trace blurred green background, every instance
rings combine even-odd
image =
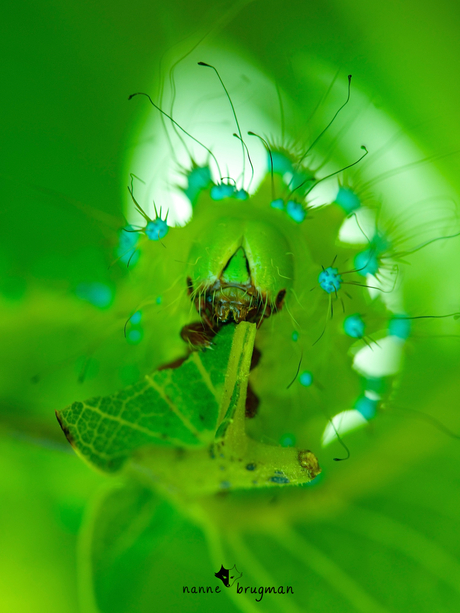
[[[460,194],[458,101],[460,97],[459,9],[456,2],[299,1],[216,4],[209,2],[89,2],[69,0],[65,2],[21,2],[4,8],[2,19],[2,165],[2,238],[0,242],[1,345],[0,516],[0,610],[10,612],[78,612],[77,536],[87,504],[107,481],[87,468],[67,447],[53,413],[76,399],[105,391],[130,380],[131,375],[109,368],[101,388],[89,371],[84,384],[78,384],[86,347],[103,323],[103,311],[90,311],[73,296],[81,281],[101,282],[113,288],[123,273],[108,267],[113,258],[114,232],[123,222],[121,214],[127,181],[125,163],[136,143],[132,136],[139,111],[126,101],[130,92],[155,89],[165,76],[160,71],[160,59],[179,42],[182,50],[207,32],[216,45],[222,35],[255,60],[301,106],[305,104],[309,88],[299,80],[299,66],[311,56],[352,74],[372,98],[404,126],[425,126],[410,134],[427,155],[452,153],[435,161],[436,168]],[[460,607],[460,539],[458,519],[460,444],[422,421],[403,414],[375,422],[371,446],[358,439],[352,461],[339,465],[327,486],[275,501],[277,511],[246,507],[246,501],[235,501],[234,522],[227,527],[231,554],[254,584],[272,580],[299,586],[295,601],[243,602],[243,610],[330,611],[458,611]],[[217,610],[214,600],[183,599],[180,586],[209,584],[218,568],[209,560],[202,532],[156,501],[139,550],[133,544],[100,582],[104,611]],[[460,343],[431,340],[412,348],[403,380],[401,400],[440,420],[460,432]],[[432,271],[446,275],[446,308],[452,308],[452,295],[460,302],[459,247],[448,245],[442,259],[452,268]],[[414,288],[413,302],[423,305],[430,290],[429,278]],[[221,610],[236,611],[236,603],[219,599]],[[118,351],[110,344],[106,357],[111,367]],[[281,529],[292,520],[297,537]],[[260,532],[250,530],[251,524],[260,524]],[[245,508],[246,524],[237,510]],[[84,613],[93,605],[84,600]]]

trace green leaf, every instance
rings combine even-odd
[[[156,488],[187,500],[229,489],[251,489],[307,483],[321,472],[315,457],[309,450],[269,445],[252,439],[246,435],[245,401],[256,330],[256,325],[244,322],[236,326],[226,326],[216,338],[213,349],[202,353],[193,353],[179,368],[157,371],[139,383],[108,397],[98,397],[82,403],[77,402],[57,415],[64,432],[76,451],[92,465],[108,472],[116,472],[130,459],[129,470],[138,477],[154,483]]]
[[[84,613],[119,613],[129,611],[145,613],[157,610],[158,603],[167,602],[167,610],[191,610],[189,600],[182,590],[183,585],[211,585],[214,589],[221,582],[213,576],[217,570],[208,558],[207,544],[199,527],[193,525],[172,505],[152,491],[131,480],[122,483],[110,480],[90,507],[80,538],[80,544],[81,602]],[[210,610],[218,602],[221,613],[235,613],[235,608],[226,598],[222,588],[221,594],[200,595],[200,609]]]
[[[77,452],[92,465],[108,472],[114,472],[120,469],[133,451],[148,445],[156,445],[192,448],[204,447],[212,442],[222,416],[229,422],[239,398],[245,399],[247,380],[255,335],[255,325],[243,323],[238,326],[227,326],[214,338],[213,347],[203,352],[194,352],[180,367],[161,370],[147,376],[141,381],[110,396],[93,398],[83,402],[75,402],[69,407],[57,413],[58,420],[67,438]],[[244,362],[246,372],[241,375]]]
[[[144,488],[135,482],[124,484],[110,481],[105,487],[91,506],[80,537],[81,564],[82,588],[81,599],[85,611],[107,610],[105,604],[110,601],[113,608],[115,600],[119,607],[129,609],[129,599],[132,599],[137,587],[136,578],[149,555],[154,551],[157,558],[170,538],[170,531],[174,532],[180,524],[180,518],[171,506],[154,494],[153,490]]]

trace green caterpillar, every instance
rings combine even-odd
[[[407,313],[403,269],[409,255],[450,234],[450,219],[441,217],[429,223],[424,217],[430,202],[406,209],[406,213],[384,213],[365,168],[373,154],[372,142],[360,149],[361,142],[328,162],[338,108],[343,109],[344,97],[304,145],[288,145],[288,140],[256,135],[254,122],[242,129],[236,120],[239,156],[228,171],[225,154],[181,126],[174,110],[170,114],[176,133],[171,155],[180,159],[177,182],[163,168],[169,193],[155,198],[152,209],[147,209],[148,191],[138,179],[146,176],[134,162],[130,169],[128,224],[121,232],[116,256],[130,275],[119,287],[115,305],[126,311],[126,356],[139,365],[142,376],[118,392],[75,403],[57,415],[61,426],[76,451],[95,468],[130,477],[112,500],[122,505],[128,532],[144,501],[162,500],[168,514],[179,511],[204,531],[216,570],[222,559],[230,567],[233,554],[244,561],[244,573],[252,567],[251,552],[237,546],[240,534],[249,545],[254,531],[261,531],[297,555],[310,543],[288,527],[311,517],[322,517],[350,487],[373,476],[375,451],[366,436],[380,428],[378,417],[392,408],[397,379],[403,366],[406,341],[425,316],[417,310]],[[89,538],[96,543],[113,497],[109,494],[95,511]],[[190,211],[180,221],[174,217],[173,201],[179,193],[189,201]],[[410,217],[417,212],[417,225],[411,223],[412,237],[404,225],[404,214]],[[353,459],[342,471],[334,460]],[[155,512],[152,519],[156,532],[163,532]],[[178,155],[178,147],[185,147],[186,159]],[[225,143],[225,131],[217,137]]]
[[[209,344],[213,334],[229,321],[254,321],[259,329],[256,346],[263,357],[251,377],[251,400],[262,398],[266,413],[264,420],[268,430],[257,435],[283,440],[291,423],[307,422],[301,403],[292,403],[293,391],[288,389],[301,359],[307,370],[298,373],[296,386],[314,389],[301,391],[303,402],[322,388],[323,401],[314,403],[316,413],[322,403],[330,407],[326,382],[329,377],[327,363],[331,364],[343,395],[335,411],[345,410],[357,403],[368,418],[373,416],[378,403],[367,398],[366,379],[352,372],[350,360],[347,356],[351,346],[365,346],[370,335],[381,332],[391,316],[382,301],[369,299],[365,277],[371,265],[375,274],[385,249],[380,246],[363,249],[369,240],[363,232],[357,246],[338,240],[339,231],[346,218],[366,210],[357,192],[349,185],[338,186],[330,206],[310,207],[305,198],[325,179],[315,177],[315,171],[302,162],[300,153],[269,144],[260,138],[254,143],[266,153],[266,175],[251,195],[235,178],[211,178],[213,171],[209,165],[197,165],[192,159],[183,190],[193,206],[193,217],[185,227],[171,228],[167,234],[165,222],[158,217],[145,219],[144,234],[155,224],[164,224],[160,244],[155,240],[145,247],[150,250],[144,266],[151,266],[160,250],[162,260],[163,292],[167,294],[174,278],[174,292],[181,294],[181,308],[176,307],[175,317],[182,321],[181,335],[193,347]],[[372,396],[377,385],[384,395],[388,389],[388,381],[372,381],[368,382]],[[347,312],[352,299],[353,311],[367,313],[365,323],[360,315]],[[198,321],[191,322],[190,302],[198,313]],[[290,408],[284,412],[276,411],[275,404],[281,402]],[[307,432],[302,433],[303,424],[296,435],[307,444]],[[291,357],[281,365],[276,356],[283,353]],[[335,344],[330,361],[323,354],[331,349],[331,338]],[[186,285],[189,302],[188,312],[184,300]],[[335,275],[330,286],[324,275]],[[213,160],[213,169],[220,170],[218,160]],[[247,414],[253,416],[254,410],[248,407]]]
[[[424,245],[406,249],[378,224],[378,204],[365,193],[354,171],[368,154],[367,148],[343,167],[325,173],[313,159],[322,138],[350,99],[350,79],[346,100],[313,141],[303,149],[276,145],[250,130],[251,148],[243,136],[233,103],[217,70],[201,62],[215,71],[231,106],[241,146],[241,173],[224,177],[216,154],[146,96],[152,105],[171,121],[186,150],[190,140],[209,155],[203,163],[192,157],[182,171],[186,183],[177,187],[189,200],[193,215],[184,225],[168,225],[170,212],[164,201],[150,216],[137,200],[138,177],[132,175],[129,192],[140,222],[134,221],[123,229],[117,257],[133,270],[134,284],[129,285],[129,300],[135,307],[125,326],[127,339],[150,355],[160,333],[175,339],[158,373],[113,396],[75,404],[57,416],[71,444],[93,464],[107,471],[119,470],[130,459],[150,467],[166,489],[172,483],[188,497],[226,489],[307,483],[319,475],[318,446],[338,442],[349,452],[340,436],[371,421],[390,398],[394,377],[400,369],[404,342],[410,333],[410,317],[399,308],[400,259]],[[255,173],[251,153],[258,147],[265,158],[265,172]],[[187,449],[187,478],[170,449]],[[318,187],[330,185],[325,202],[317,203]],[[222,372],[212,374],[212,353],[215,349]],[[230,343],[228,332],[236,326],[241,328]],[[163,451],[148,448],[151,444],[169,447]],[[251,177],[244,173],[249,162]]]
[[[329,461],[348,459],[351,453],[342,436],[369,423],[390,403],[394,381],[403,363],[404,345],[411,332],[411,320],[421,318],[405,313],[401,271],[408,256],[443,237],[445,220],[420,226],[421,242],[408,242],[397,223],[381,222],[380,205],[359,173],[370,151],[358,145],[353,159],[338,167],[329,161],[323,147],[339,116],[346,114],[351,92],[350,75],[347,94],[306,145],[287,146],[259,135],[251,124],[243,134],[232,99],[217,69],[201,61],[196,69],[213,68],[213,85],[224,92],[228,114],[234,123],[238,156],[231,172],[224,157],[226,149],[215,151],[176,120],[172,107],[168,114],[147,94],[133,94],[129,98],[146,99],[170,126],[176,143],[170,151],[180,168],[179,183],[148,212],[144,207],[143,184],[136,167],[128,188],[131,202],[130,224],[122,230],[116,256],[130,270],[131,282],[120,287],[120,303],[133,305],[124,330],[139,364],[143,361],[145,378],[113,396],[75,403],[57,416],[70,442],[91,464],[113,473],[126,466],[148,466],[166,492],[172,487],[188,498],[230,489],[247,489],[309,483],[321,473],[316,455],[330,470]],[[178,223],[168,203],[179,193],[188,200],[191,213]],[[177,463],[176,450],[181,449],[187,462]],[[338,453],[320,451],[333,443]],[[148,374],[155,363],[159,371]],[[186,154],[179,160],[179,147]]]

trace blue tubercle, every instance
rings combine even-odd
[[[335,201],[347,214],[351,213],[359,208],[360,208],[361,204],[360,200],[356,193],[351,189],[346,187],[340,186]]]
[[[299,335],[298,331],[293,331],[291,337],[294,342],[297,342],[299,338]]]
[[[396,315],[391,318],[388,327],[388,331],[389,335],[405,340],[410,336],[411,328],[411,321],[406,315],[400,314],[401,315]]]
[[[130,320],[131,324],[138,324],[141,320],[142,316],[142,312],[141,311],[137,311],[131,316]]]
[[[145,229],[145,233],[150,240],[157,241],[165,237],[169,229],[166,220],[162,220],[159,216],[155,219],[148,222]]]
[[[305,371],[301,373],[299,377],[299,381],[302,386],[307,387],[311,386],[313,382],[313,377],[312,373],[308,371]]]
[[[113,299],[113,293],[110,287],[104,284],[97,282],[91,282],[87,283],[80,283],[75,290],[78,297],[88,302],[101,309],[109,307]]]
[[[137,344],[142,340],[143,336],[143,332],[141,328],[139,326],[128,331],[126,337],[127,341],[131,344]]]
[[[291,217],[295,222],[300,223],[304,221],[306,216],[306,212],[304,207],[300,203],[290,200],[286,204],[286,211],[289,217]]]
[[[369,420],[375,417],[378,404],[378,401],[367,397],[368,396],[361,396],[357,401],[354,408],[367,420]]]
[[[321,287],[324,291],[330,294],[335,292],[339,290],[341,286],[342,280],[337,268],[328,267],[319,274],[318,280]]]
[[[276,174],[283,175],[289,172],[292,173],[293,170],[293,166],[291,161],[286,155],[279,151],[275,151],[271,150],[271,159],[269,155],[267,157],[268,166],[268,170],[271,171],[271,164],[273,160],[273,172]]]
[[[365,324],[362,318],[359,314],[354,314],[345,318],[343,326],[344,326],[344,330],[347,335],[353,338],[363,338],[365,329]]]
[[[379,263],[377,255],[375,249],[369,249],[359,253],[355,256],[354,261],[354,265],[357,273],[362,276],[366,276],[369,274],[374,275],[378,272],[379,268]]]
[[[193,205],[201,192],[201,191],[209,187],[212,181],[209,167],[207,166],[202,167],[194,166],[187,176],[188,185],[183,191]]]
[[[280,210],[284,210],[285,204],[283,200],[284,199],[279,198],[272,201],[270,205],[272,208]]]
[[[221,183],[217,185],[213,185],[210,191],[211,198],[216,201],[218,201],[235,196],[235,189],[234,185]]]
[[[371,239],[368,249],[356,255],[354,260],[354,264],[357,271],[361,276],[365,276],[369,274],[375,275],[378,271],[380,267],[380,257],[390,249],[391,245],[389,241],[385,236],[378,232]]]
[[[247,191],[243,189],[238,189],[240,190],[235,191],[234,196],[235,199],[242,200],[247,200],[249,197],[249,195]]]

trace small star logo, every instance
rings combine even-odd
[[[220,569],[216,574],[215,572],[215,577],[219,578],[227,588],[231,587],[235,581],[241,578],[242,574],[237,570],[236,565],[229,569],[224,568],[222,564]]]

